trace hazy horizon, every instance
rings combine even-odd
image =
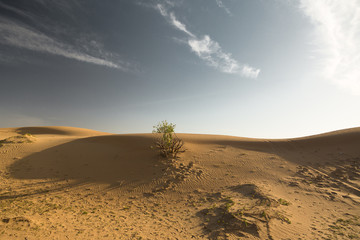
[[[72,126],[114,133],[144,133],[152,131],[152,126],[163,120],[175,123],[177,132],[227,135],[260,138],[285,138],[306,136],[360,126],[360,26],[360,2],[356,0],[342,1],[278,0],[269,1],[257,0],[197,0],[193,1],[185,0],[113,0],[109,1],[81,0],[62,1],[50,0],[16,1],[0,0],[0,111],[0,128],[30,126]]]

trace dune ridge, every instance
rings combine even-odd
[[[48,127],[0,128],[0,203],[2,207],[0,226],[0,239],[201,239],[359,239],[360,225],[360,127],[293,139],[257,139],[215,135],[187,134],[177,134],[184,140],[187,151],[175,160],[164,160],[153,148],[153,134],[110,134],[87,129],[68,127]]]

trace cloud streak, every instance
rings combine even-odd
[[[1,43],[17,47],[40,52],[45,53],[61,56],[71,59],[94,64],[122,70],[126,71],[126,68],[118,64],[108,60],[95,57],[89,55],[81,52],[68,45],[59,42],[43,34],[30,29],[20,25],[14,23],[1,21],[0,24],[0,34],[1,32],[0,41]]]
[[[233,16],[230,10],[223,4],[222,0],[216,0],[216,2],[218,6],[219,7],[223,9],[224,9],[224,10],[229,16]]]
[[[99,47],[99,44],[94,45],[90,38],[86,42],[90,42],[82,45],[81,47],[66,43],[49,35],[43,31],[36,29],[18,21],[15,21],[8,18],[0,17],[0,44],[31,50],[36,52],[55,55],[79,61],[117,69],[124,71],[129,71],[129,64],[120,60],[114,60],[111,56],[112,54],[108,53]],[[5,8],[34,22],[39,26],[42,26],[40,19],[19,9],[14,8],[0,3],[1,7]],[[51,31],[58,31],[55,26]],[[97,53],[99,54],[89,54],[88,52]],[[74,37],[73,35],[68,37]],[[88,51],[83,50],[88,49]]]
[[[223,52],[221,48],[218,43],[214,41],[206,34],[202,39],[189,39],[188,43],[192,51],[202,59],[209,65],[216,68],[225,73],[234,74],[240,74],[246,77],[251,78],[257,78],[259,73],[260,73],[260,69],[256,69],[251,67],[246,64],[240,66],[238,62],[232,58],[231,54]]]
[[[170,13],[170,20],[171,24],[181,31],[182,31],[189,35],[190,37],[195,38],[195,35],[190,32],[187,30],[185,25],[176,19],[175,15],[173,14],[175,13]]]
[[[315,43],[318,50],[321,54],[322,71],[321,73],[324,78],[331,81],[342,88],[347,89],[356,94],[360,94],[360,6],[359,0],[349,0],[345,1],[339,0],[319,0],[315,1],[309,0],[300,0],[300,8],[306,16],[310,19],[316,30],[316,38]]]
[[[234,59],[230,53],[224,52],[219,44],[215,41],[210,38],[207,34],[200,38],[188,30],[184,24],[178,20],[173,12],[169,13],[165,6],[161,4],[157,4],[156,8],[165,19],[173,26],[177,29],[187,34],[189,38],[187,41],[187,43],[191,50],[193,52],[208,65],[217,69],[224,73],[241,75],[245,77],[252,78],[257,78],[260,72],[260,69],[253,68],[247,64],[240,64]]]

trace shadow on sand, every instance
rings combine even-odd
[[[150,148],[153,144],[153,139],[150,133],[149,135],[111,135],[82,138],[32,154],[13,163],[9,168],[10,176],[16,179],[47,181],[70,182],[66,184],[54,184],[52,188],[30,193],[26,188],[22,187],[19,191],[0,196],[0,199],[13,198],[69,188],[89,183],[108,184],[110,189],[119,188],[132,188],[157,181],[163,177],[166,166],[156,151]],[[359,155],[358,144],[360,140],[360,130],[338,134],[327,134],[299,139],[277,140],[268,140],[214,137],[202,136],[190,137],[180,134],[179,135],[186,143],[205,144],[216,144],[231,147],[275,154],[289,161],[300,164],[304,164],[304,159],[300,158],[302,151],[309,153],[305,157],[311,153],[312,160],[326,161],[330,152],[343,151]],[[30,129],[23,129],[25,133]],[[318,150],[324,153],[319,155]]]
[[[157,151],[150,148],[153,142],[152,136],[107,135],[109,136],[99,136],[79,139],[38,152],[30,155],[13,163],[9,168],[10,176],[16,179],[59,182],[70,182],[67,184],[53,184],[53,188],[34,192],[31,192],[29,188],[20,187],[25,190],[16,191],[11,195],[6,195],[0,196],[0,199],[6,199],[45,193],[51,191],[56,191],[81,185],[91,183],[108,184],[110,188],[123,187],[128,185],[133,187],[150,183],[162,177],[165,166],[165,164],[158,155]]]

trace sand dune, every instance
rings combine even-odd
[[[28,133],[34,135],[47,135],[45,134],[53,135],[57,135],[78,136],[90,136],[103,135],[107,135],[110,133],[106,133],[92,130],[88,129],[79,128],[71,127],[57,127],[53,126],[55,127],[26,127],[16,128],[10,129],[20,134],[24,134]]]
[[[153,148],[153,134],[130,134],[118,135],[71,127],[25,127],[21,128],[0,128],[0,202],[1,206],[0,239],[238,239],[360,239],[360,127],[301,138],[277,140],[267,139],[256,139],[214,135],[178,134],[184,141],[187,151],[174,161],[166,161]]]

